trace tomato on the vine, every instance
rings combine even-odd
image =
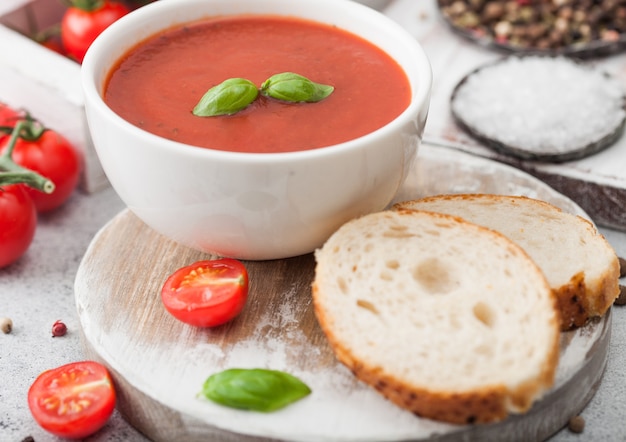
[[[14,127],[18,120],[19,120],[23,117],[22,113],[14,109],[8,105],[0,102],[0,126]],[[0,133],[0,138],[2,135]]]
[[[64,13],[61,24],[61,36],[63,45],[68,56],[81,63],[89,47],[96,38],[101,33],[109,26],[122,17],[130,12],[130,9],[124,4],[118,1],[112,0],[69,0],[71,5]]]
[[[35,233],[37,221],[37,214],[35,206],[31,199],[28,195],[24,186],[20,184],[12,184],[0,186],[0,268],[4,267],[14,262],[24,254],[29,247],[33,239]]]
[[[162,301],[167,311],[179,320],[191,325],[201,327],[213,327],[226,323],[240,314],[246,303],[248,295],[248,276],[247,271],[243,263],[237,260],[228,258],[200,261],[181,268],[168,277],[161,290]]]
[[[49,35],[37,41],[39,44],[48,49],[61,55],[65,56],[66,54],[60,36],[54,35]]]
[[[82,157],[66,138],[55,131],[44,127],[35,120],[27,119],[13,150],[12,157],[13,161],[21,166],[38,173],[52,181],[56,187],[50,195],[28,187],[27,190],[39,212],[46,212],[58,208],[68,199],[77,186],[82,168]],[[10,137],[2,137],[0,141],[0,154],[7,149]]]
[[[102,364],[92,361],[81,361],[67,364],[41,373],[31,386],[28,392],[28,406],[35,420],[43,428],[49,432],[60,437],[77,439],[86,437],[94,433],[104,426],[113,412],[115,406],[116,396],[112,380],[106,368]]]

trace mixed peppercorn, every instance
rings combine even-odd
[[[614,44],[620,41],[626,31],[626,0],[437,0],[441,11],[451,25],[475,38],[482,38],[497,44],[519,49],[536,50],[560,50],[565,48],[582,47],[592,44]]]

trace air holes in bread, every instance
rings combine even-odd
[[[357,299],[357,304],[358,306],[370,311],[371,312],[376,315],[380,314],[379,313],[375,305],[372,303],[368,301],[360,299]]]
[[[392,281],[393,279],[393,275],[391,272],[387,271],[384,271],[379,274],[380,279],[384,281]]]
[[[473,313],[476,318],[482,323],[489,328],[493,327],[495,320],[495,315],[491,307],[487,304],[483,302],[479,302],[474,305],[473,309]]]
[[[493,355],[493,349],[491,346],[484,344],[477,346],[475,350],[477,354],[488,357],[492,357]],[[508,364],[511,365],[513,364]]]
[[[398,260],[392,259],[394,260],[389,260],[385,261],[385,265],[387,268],[392,269],[394,270],[399,268],[400,266],[400,264]]]
[[[384,237],[394,238],[399,239],[412,237],[413,235],[407,228],[406,226],[396,225],[392,225],[387,227],[386,231],[383,234]]]
[[[342,294],[347,294],[348,292],[348,286],[344,278],[340,277],[338,277],[337,280],[337,285]]]
[[[453,284],[449,268],[437,258],[431,258],[422,261],[416,266],[413,272],[413,277],[428,293],[435,294],[445,294],[451,290]]]
[[[400,262],[394,259],[385,261],[385,269],[382,270],[379,275],[380,279],[386,281],[393,281],[394,277],[394,273],[400,268]]]

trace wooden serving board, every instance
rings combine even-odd
[[[580,412],[596,391],[607,360],[611,318],[609,314],[579,330],[562,334],[560,363],[555,388],[526,414],[512,417],[498,424],[479,426],[454,426],[419,418],[391,404],[373,390],[357,381],[348,370],[336,361],[316,321],[312,307],[310,286],[314,273],[315,262],[312,254],[285,260],[246,262],[250,277],[250,297],[244,312],[232,322],[215,329],[195,329],[174,319],[163,309],[159,296],[160,288],[167,276],[179,267],[211,256],[167,240],[144,224],[126,209],[108,223],[93,240],[80,265],[75,282],[75,294],[86,356],[100,361],[111,369],[118,393],[118,409],[129,422],[149,438],[156,441],[284,440],[305,441],[375,441],[476,440],[485,441],[544,440],[564,426],[570,417]],[[399,194],[400,199],[435,193],[473,190],[538,196],[574,211],[580,210],[570,201],[535,179],[507,166],[457,152],[425,147],[406,185]],[[287,371],[299,377],[313,389],[310,396],[280,411],[267,414],[234,410],[214,404],[197,396],[208,375],[230,367],[262,367]]]

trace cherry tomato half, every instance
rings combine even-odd
[[[37,221],[37,214],[35,206],[23,185],[16,184],[14,185],[7,185],[0,187],[0,268],[4,267],[14,262],[24,254],[32,242],[35,233]]]
[[[82,9],[76,6],[69,7],[64,14],[61,23],[61,36],[63,45],[68,56],[81,63],[89,47],[99,34],[103,32],[106,28],[119,19],[130,12],[129,8],[125,5],[117,1],[109,0],[98,1],[87,2],[98,6],[94,9]]]
[[[104,426],[113,412],[115,405],[116,395],[110,375],[104,366],[94,361],[81,361],[67,364],[41,373],[31,386],[28,392],[28,405],[34,418],[40,426],[49,432],[60,437],[77,439],[86,437],[94,433]]]
[[[191,325],[201,327],[214,327],[225,323],[236,317],[244,308],[248,295],[248,276],[245,266],[238,260],[227,258],[201,261],[179,269],[170,276],[163,285],[161,292],[162,301],[167,311],[179,320]]]
[[[55,131],[47,129],[38,138],[31,141],[21,138],[17,140],[12,156],[13,161],[26,168],[34,171],[51,180],[55,186],[53,193],[47,194],[31,188],[26,188],[39,212],[48,212],[61,206],[70,196],[78,184],[82,167],[82,160],[80,154],[65,138]],[[5,150],[9,142],[10,137],[2,137],[0,141],[0,153]]]

